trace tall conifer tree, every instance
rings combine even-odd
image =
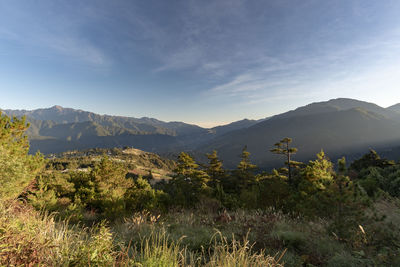
[[[290,147],[291,142],[292,144],[292,139],[287,137],[285,138],[284,138],[279,142],[275,144],[275,148],[269,150],[273,153],[285,156],[286,159],[285,164],[287,165],[288,171],[288,181],[291,185],[293,183],[292,172],[293,167],[297,165],[299,163],[292,160],[292,156],[297,153],[297,148]]]

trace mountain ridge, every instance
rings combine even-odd
[[[277,159],[273,157],[266,147],[270,147],[277,141],[286,136],[294,138],[294,144],[299,145],[299,158],[305,160],[321,149],[326,149],[331,155],[336,155],[340,148],[357,151],[373,146],[380,146],[386,143],[397,144],[396,137],[400,135],[400,104],[385,108],[381,107],[376,104],[348,98],[338,98],[320,102],[315,102],[265,119],[255,120],[244,119],[227,124],[210,128],[203,128],[197,125],[180,122],[164,122],[157,119],[145,117],[139,118],[105,115],[100,115],[92,112],[63,107],[55,105],[50,108],[33,110],[3,110],[6,114],[19,116],[26,115],[31,124],[28,133],[31,143],[32,152],[39,150],[45,153],[60,152],[77,149],[87,149],[95,147],[118,147],[131,146],[151,152],[176,154],[181,151],[189,151],[196,155],[208,153],[215,149],[219,152],[227,167],[234,167],[239,158],[242,149],[246,144],[254,160],[259,165],[270,166],[276,163]]]
[[[294,110],[291,110],[287,112],[273,116],[272,119],[303,115],[311,114],[328,112],[344,110],[348,110],[354,108],[363,108],[369,111],[384,115],[389,118],[393,118],[398,119],[398,115],[390,109],[382,107],[373,103],[347,98],[337,98],[335,99],[331,99],[327,101],[319,102],[314,102],[304,106],[299,107]]]
[[[386,118],[382,115],[359,108],[354,109],[288,117],[279,119],[271,119],[257,124],[251,127],[226,134],[226,135],[216,138],[208,144],[198,149],[202,152],[205,153],[214,149],[218,151],[227,166],[234,167],[239,160],[241,150],[245,145],[251,153],[254,162],[260,166],[269,166],[274,165],[281,159],[269,151],[277,141],[287,136],[293,138],[293,145],[299,149],[299,153],[295,157],[300,160],[307,160],[323,149],[330,155],[334,157],[338,156],[343,151],[352,150],[357,151],[365,149],[371,146],[381,146],[391,142],[400,143],[400,124],[393,120]]]
[[[387,109],[395,112],[400,113],[400,103],[393,105],[387,108]]]

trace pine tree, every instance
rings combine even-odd
[[[334,173],[332,162],[326,157],[324,152],[322,150],[317,155],[317,160],[310,160],[306,166],[299,171],[299,174],[296,180],[296,187],[292,186],[293,192],[291,199],[292,203],[291,204],[295,210],[309,216],[326,216],[327,212],[329,214],[328,208],[330,208],[331,204],[329,189],[333,181]]]
[[[197,170],[199,166],[190,155],[184,152],[181,152],[178,157],[177,164],[177,168],[176,166],[175,172],[180,175],[187,176],[191,176],[195,170]]]
[[[334,175],[333,181],[328,191],[330,203],[327,207],[327,211],[329,215],[333,220],[331,227],[333,231],[341,238],[347,238],[359,230],[357,226],[365,219],[365,208],[369,206],[369,201],[359,189],[357,185],[353,183],[347,175],[346,162],[344,157],[338,161],[338,173]]]
[[[239,186],[241,189],[246,188],[254,183],[255,179],[255,175],[254,172],[257,168],[257,166],[251,163],[250,158],[250,154],[247,150],[247,146],[245,146],[242,151],[241,158],[241,160],[237,166],[237,168],[236,173],[239,179]]]
[[[104,156],[98,164],[94,168],[91,173],[96,181],[97,186],[96,190],[102,195],[108,195],[118,197],[124,194],[118,191],[123,190],[131,185],[131,180],[126,179],[127,170],[123,166],[112,161],[108,156]]]
[[[98,164],[94,167],[90,174],[91,180],[94,181],[96,195],[95,196],[95,203],[94,203],[96,207],[109,215],[116,214],[124,209],[124,195],[127,189],[131,187],[133,183],[131,179],[127,179],[126,176],[127,172],[126,168],[121,165],[114,162],[105,155]]]
[[[324,190],[328,184],[332,181],[334,175],[333,166],[332,162],[326,158],[326,156],[323,150],[317,154],[317,159],[309,162],[307,166],[301,171],[301,176],[303,180],[305,180],[312,185],[315,189],[320,190]]]
[[[207,167],[206,166],[206,171],[210,178],[210,185],[214,188],[221,183],[221,180],[224,179],[225,175],[225,170],[223,169],[223,165],[222,161],[218,159],[217,151],[214,150],[211,154],[207,154],[207,158],[209,159],[209,163]]]
[[[171,185],[174,191],[175,198],[178,203],[187,206],[195,204],[201,195],[206,195],[210,194],[210,189],[208,185],[209,179],[208,174],[204,171],[199,169],[199,166],[194,160],[191,156],[182,151],[178,157],[176,170],[174,170],[175,174],[171,181]]]
[[[286,166],[287,164],[288,180],[289,184],[293,184],[293,180],[292,169],[300,163],[292,160],[292,156],[297,153],[297,148],[290,147],[291,142],[292,144],[292,139],[287,137],[275,144],[275,148],[271,149],[270,151],[275,154],[282,155],[284,155],[286,159],[285,164]]]
[[[356,160],[350,165],[350,169],[360,172],[362,170],[371,167],[385,168],[387,167],[394,166],[396,162],[385,159],[382,159],[375,150],[371,149],[370,150],[368,154],[363,155],[360,159]]]

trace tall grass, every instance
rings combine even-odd
[[[50,256],[48,252],[55,246],[47,234],[48,229],[52,227],[52,218],[47,217],[43,220],[39,219],[35,211],[26,206],[13,201],[4,202],[0,201],[0,261],[1,265],[13,266],[17,266],[29,264],[36,265],[45,265],[50,263]]]
[[[252,246],[246,237],[242,242],[233,237],[231,242],[219,232],[215,234],[211,242],[213,243],[208,250],[204,250],[199,253],[189,251],[186,247],[180,246],[180,239],[176,242],[170,240],[164,231],[153,233],[142,240],[141,247],[138,251],[138,253],[134,258],[137,266],[160,267],[195,266],[220,267],[246,267],[251,266],[258,267],[279,267],[284,265],[279,263],[284,253],[276,257],[272,257],[266,254],[262,251],[257,253],[253,253]]]
[[[200,266],[282,266],[276,258],[266,255],[263,251],[254,253],[247,237],[241,242],[237,241],[234,237],[229,241],[219,231],[214,235],[208,248],[201,251],[192,251],[182,244],[183,236],[177,240],[171,239],[163,228],[157,230],[153,228],[151,232],[142,237],[139,242],[132,240],[127,244],[121,241],[124,237],[114,237],[119,233],[113,233],[104,221],[92,227],[83,227],[78,225],[70,226],[67,221],[57,222],[52,215],[39,213],[32,208],[20,202],[0,202],[0,266],[136,266],[157,267]]]
[[[157,267],[163,267],[188,266],[194,265],[193,253],[189,252],[185,247],[181,247],[180,240],[176,241],[171,241],[166,234],[164,230],[160,232],[152,232],[149,236],[143,237],[140,246],[134,258],[135,263],[140,266]]]
[[[217,231],[213,238],[213,246],[209,249],[208,253],[209,258],[209,262],[204,265],[211,267],[229,267],[233,266],[242,267],[248,266],[261,267],[278,267],[283,265],[279,263],[283,256],[284,252],[278,257],[272,257],[266,254],[262,251],[254,253],[252,251],[253,246],[248,239],[248,235],[246,235],[242,242],[237,240],[234,235],[229,243],[227,238],[223,236],[221,232]]]
[[[110,230],[104,224],[100,224],[92,228],[85,228],[77,226],[69,226],[67,221],[60,222],[56,222],[52,215],[38,213],[28,206],[15,201],[11,202],[0,202],[0,265],[13,266],[86,266],[90,265],[95,266],[109,266],[115,264],[119,252],[115,250]]]

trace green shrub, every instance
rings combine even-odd
[[[171,237],[176,240],[184,236],[185,238],[181,240],[181,244],[193,251],[200,251],[205,248],[208,249],[210,245],[210,239],[215,231],[212,227],[196,225],[197,226],[192,226],[177,224],[173,224],[168,227],[168,231]]]
[[[284,246],[288,247],[293,249],[304,250],[305,247],[307,243],[307,238],[305,234],[306,233],[301,232],[286,230],[278,230],[273,233],[273,234],[277,239],[283,242]]]
[[[351,267],[366,266],[370,266],[361,260],[354,257],[350,254],[347,252],[344,251],[340,253],[335,255],[327,262],[327,266],[331,267],[335,267],[339,266],[344,267]]]
[[[20,119],[15,117],[11,119],[10,117],[3,115],[0,111],[0,199],[16,199],[35,177],[45,166],[45,162],[43,158],[40,154],[33,155],[28,155],[29,143],[25,133],[26,129],[29,127],[24,117]]]
[[[135,211],[148,210],[150,211],[156,209],[165,209],[165,205],[167,205],[167,201],[168,196],[162,191],[153,189],[150,184],[146,180],[141,177],[140,176],[126,192],[124,196],[126,203],[126,207],[128,211]]]

